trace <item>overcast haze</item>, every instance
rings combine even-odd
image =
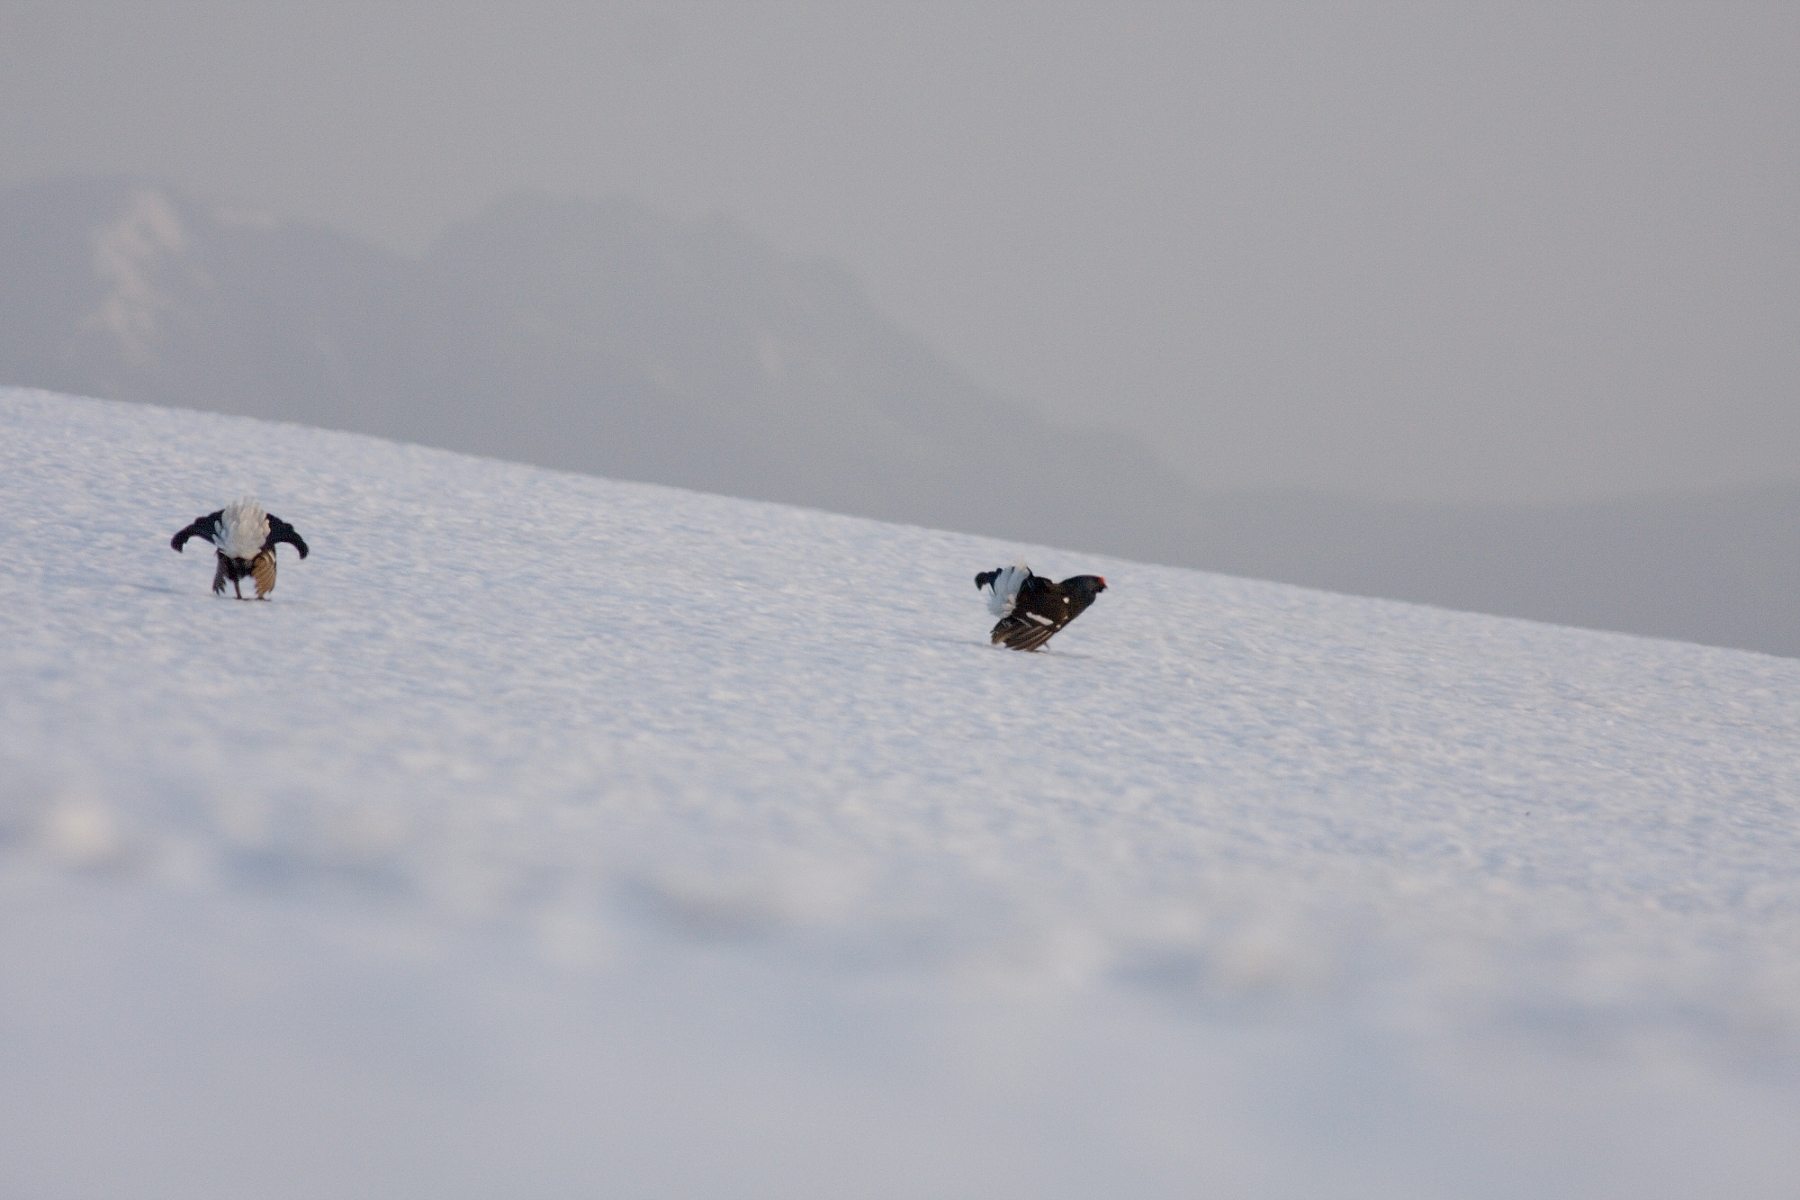
[[[1533,500],[1800,481],[1800,16],[1794,6],[1489,8],[1378,6],[1062,8],[1034,5],[778,6],[511,6],[9,5],[0,8],[0,185],[75,172],[137,175],[344,229],[391,248],[418,252],[449,224],[516,190],[636,198],[678,217],[720,211],[789,252],[830,257],[859,278],[876,303],[980,382],[1061,419],[1129,430],[1204,487],[1299,485],[1417,499]]]

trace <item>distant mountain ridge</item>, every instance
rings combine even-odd
[[[1166,521],[1145,529],[1130,515],[1191,509],[1185,485],[1126,438],[1066,431],[978,388],[880,315],[846,274],[825,264],[784,259],[724,221],[676,224],[631,203],[512,198],[449,230],[421,261],[388,254],[323,229],[211,209],[168,190],[120,181],[61,182],[17,190],[1,199],[0,378],[12,383],[340,428],[496,457],[941,527],[1152,557],[1167,546]]]
[[[1795,655],[1800,653],[1800,487],[1533,509],[1372,503],[1301,492],[1215,494],[1198,491],[1125,436],[1065,429],[979,387],[881,314],[846,273],[828,263],[785,258],[723,219],[678,223],[629,202],[512,197],[449,229],[421,259],[390,254],[326,229],[203,203],[162,186],[114,179],[49,181],[0,193],[0,383],[299,422],[557,467],[1369,595]]]

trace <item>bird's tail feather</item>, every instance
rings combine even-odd
[[[995,617],[1004,618],[1012,613],[1020,587],[1032,573],[1022,559],[1000,570],[990,584],[990,595],[987,602],[989,610]]]
[[[248,561],[252,559],[262,550],[269,531],[269,523],[266,513],[254,497],[245,497],[226,506],[221,515],[220,532],[215,543],[226,555]]]

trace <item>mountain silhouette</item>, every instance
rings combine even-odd
[[[1781,653],[1800,655],[1800,487],[1746,489],[1694,497],[1656,496],[1586,504],[1500,507],[1383,503],[1298,491],[1214,493],[1197,489],[1129,437],[1061,426],[979,386],[877,310],[853,278],[829,262],[784,256],[727,220],[674,221],[626,199],[509,198],[448,230],[419,258],[389,253],[325,228],[200,201],[168,187],[123,179],[61,179],[0,192],[0,382],[345,429],[493,457],[1381,597]]]

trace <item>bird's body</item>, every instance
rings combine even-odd
[[[1104,577],[1089,575],[1073,576],[1058,583],[1032,573],[1023,562],[976,575],[976,587],[989,589],[988,609],[1000,619],[991,632],[991,642],[1017,650],[1033,651],[1042,647],[1056,633],[1087,609],[1107,586]]]
[[[179,553],[190,538],[199,537],[215,545],[218,560],[212,588],[215,594],[222,594],[228,581],[241,600],[241,580],[252,578],[258,600],[266,599],[276,583],[276,545],[285,541],[297,549],[303,560],[310,552],[305,542],[291,525],[266,512],[255,499],[246,497],[196,520],[171,538],[171,547]]]

